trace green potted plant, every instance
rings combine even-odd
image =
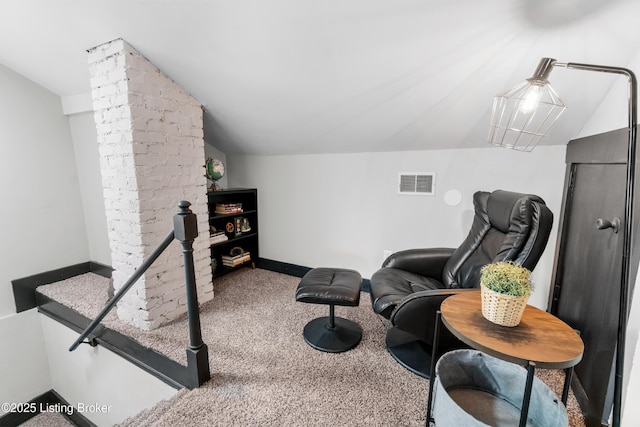
[[[508,262],[497,262],[485,265],[481,270],[482,314],[488,321],[504,326],[513,327],[519,324],[527,302],[532,290],[531,271],[524,267],[510,261]]]

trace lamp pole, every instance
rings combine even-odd
[[[623,250],[617,333],[613,412],[613,427],[620,427],[620,420],[622,396],[629,295],[631,242],[633,225],[633,205],[635,186],[637,131],[637,81],[634,73],[626,68],[570,62],[560,63],[551,58],[542,58],[533,76],[525,83],[496,97],[490,129],[490,143],[526,151],[530,151],[551,127],[566,107],[562,101],[548,85],[547,77],[554,67],[622,75],[627,77],[629,85],[628,108],[628,124],[629,128],[626,170],[626,181],[623,238]],[[545,85],[549,89],[551,96],[541,103],[548,108],[540,120],[536,120],[536,109],[539,103],[535,98]],[[517,100],[516,106],[520,111],[506,112],[511,99]],[[524,135],[525,143],[519,147]]]
[[[633,225],[633,205],[635,185],[636,152],[637,138],[637,81],[635,75],[631,70],[625,68],[577,63],[559,63],[555,62],[554,66],[580,70],[619,74],[627,77],[629,84],[628,109],[628,123],[629,129],[627,153],[625,205],[624,216],[622,270],[621,276],[616,353],[613,411],[613,427],[620,427],[625,352],[628,317],[631,241]]]

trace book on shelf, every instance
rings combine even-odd
[[[236,256],[224,255],[221,257],[223,265],[233,267],[240,265],[246,262],[251,261],[251,257],[249,252],[245,252]]]
[[[223,265],[227,267],[236,267],[241,265],[245,263],[250,261],[250,257],[249,259],[233,262],[229,262],[223,261]]]
[[[214,211],[217,214],[225,214],[242,213],[243,211],[242,203],[216,203]]]
[[[210,235],[210,244],[213,244],[223,242],[228,240],[228,237],[225,232],[220,232],[222,233],[214,234]]]
[[[250,258],[250,253],[248,252],[243,252],[243,253],[236,255],[222,255],[221,258],[222,260],[233,261],[245,258]]]

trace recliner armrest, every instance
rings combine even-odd
[[[454,252],[455,248],[421,248],[417,249],[410,249],[397,252],[391,255],[383,262],[382,267],[391,267],[407,271],[424,276],[441,280],[444,267],[447,261]]]

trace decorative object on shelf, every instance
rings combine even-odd
[[[222,189],[217,182],[219,180],[223,177],[225,173],[225,169],[224,165],[221,160],[208,157],[204,165],[205,169],[205,177],[212,181],[209,191],[218,191],[222,190]]]
[[[233,222],[230,221],[226,223],[226,229],[227,233],[234,233],[235,229],[235,226]]]
[[[237,237],[241,235],[242,233],[241,227],[242,223],[242,217],[236,217],[234,218],[235,226],[235,236]]]
[[[251,227],[248,218],[244,217],[243,219],[242,217],[241,231],[244,233],[251,231]]]
[[[243,249],[240,247],[234,247],[230,250],[229,254],[232,256],[242,255],[244,253],[244,249]]]
[[[503,326],[512,327],[519,325],[532,289],[532,285],[530,277],[531,273],[528,269],[512,262],[496,262],[482,267],[481,272],[482,313],[485,318],[493,323]]]

